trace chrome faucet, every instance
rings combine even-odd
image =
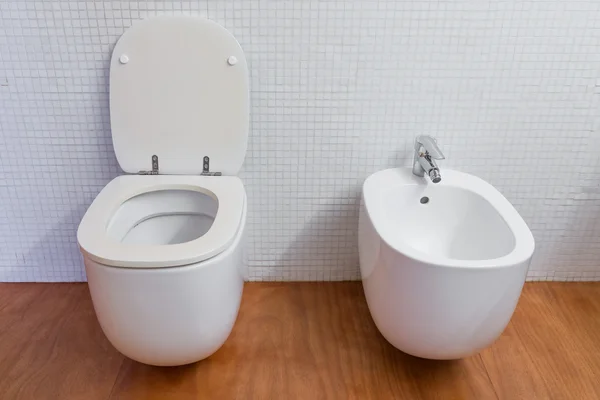
[[[441,180],[440,172],[435,160],[441,160],[446,159],[438,146],[435,138],[427,135],[420,135],[415,139],[413,165],[413,174],[422,178],[426,172],[433,183],[439,183]]]

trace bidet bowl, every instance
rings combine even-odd
[[[520,295],[534,248],[534,239],[529,229],[519,214],[503,195],[490,184],[472,175],[447,169],[441,171],[442,181],[436,185],[427,179],[414,176],[410,167],[379,171],[365,180],[359,222],[359,246],[362,281],[370,312],[380,332],[395,347],[414,356],[433,359],[454,359],[469,356],[490,345],[502,332],[512,316]]]

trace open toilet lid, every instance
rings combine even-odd
[[[236,175],[241,168],[246,152],[249,118],[248,81],[247,63],[240,45],[229,31],[212,21],[198,17],[162,16],[136,22],[118,41],[113,51],[110,68],[110,114],[113,143],[118,162],[125,172],[135,173],[152,169],[152,156],[158,156],[159,174],[200,174],[203,170],[205,157],[209,157],[211,172],[220,172],[224,175]]]

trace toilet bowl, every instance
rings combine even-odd
[[[412,174],[412,168],[398,168],[376,172],[364,182],[359,223],[359,244],[360,266],[364,290],[371,316],[382,335],[395,347],[414,356],[432,359],[455,359],[469,356],[492,344],[506,327],[516,307],[534,249],[534,240],[529,228],[515,209],[493,186],[475,176],[444,168],[440,184]]]
[[[247,204],[243,182],[236,176],[242,165],[246,151],[249,113],[247,67],[243,51],[233,36],[224,28],[210,20],[190,17],[158,17],[137,22],[125,32],[114,48],[110,68],[110,117],[113,142],[117,160],[126,174],[109,182],[96,197],[81,221],[77,235],[85,266],[92,300],[101,328],[111,343],[123,354],[142,363],[163,366],[183,365],[204,359],[219,349],[231,332],[239,309],[245,276],[244,243]]]

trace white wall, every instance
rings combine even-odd
[[[119,172],[112,149],[108,108],[108,62],[114,42],[133,21],[154,14],[190,14],[210,17],[233,31],[247,54],[251,75],[251,137],[243,174],[250,201],[250,275],[254,280],[333,280],[358,278],[356,235],[360,188],[365,176],[383,168],[409,164],[413,136],[424,133],[436,136],[448,158],[440,165],[474,173],[493,183],[516,207],[535,234],[537,247],[529,276],[535,279],[600,279],[600,150],[598,97],[600,81],[600,1],[423,1],[146,1],[0,1],[0,281],[56,281],[85,279],[75,237],[79,220],[100,189]]]

